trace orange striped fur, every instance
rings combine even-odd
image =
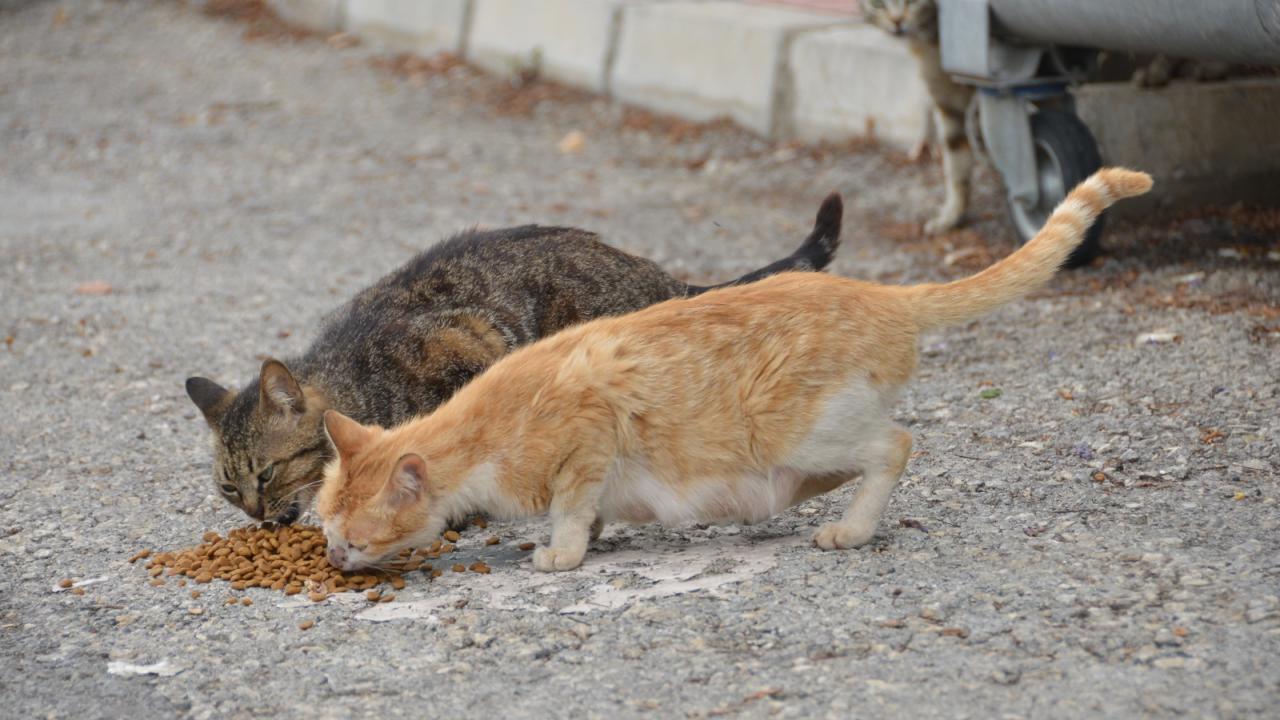
[[[510,354],[465,387],[434,413],[393,429],[364,427],[330,410],[324,422],[338,455],[328,468],[317,505],[331,546],[341,550],[335,562],[350,570],[430,541],[443,530],[447,519],[472,510],[513,518],[550,512],[553,528],[551,542],[534,553],[534,565],[541,570],[569,569],[580,564],[597,521],[664,522],[762,520],[803,499],[834,489],[860,474],[860,485],[843,517],[820,528],[814,542],[826,549],[855,547],[868,541],[910,454],[911,436],[889,419],[894,401],[915,370],[919,332],[976,318],[1048,282],[1101,212],[1118,200],[1147,192],[1150,176],[1121,169],[1103,169],[1073,190],[1033,241],[979,274],[951,283],[898,287],[809,273],[791,273],[577,326]]]

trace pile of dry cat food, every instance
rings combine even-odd
[[[145,559],[154,586],[165,585],[167,577],[176,577],[179,586],[185,586],[188,578],[198,584],[209,583],[216,579],[230,582],[233,591],[256,587],[273,589],[290,596],[306,592],[312,601],[323,602],[330,594],[350,591],[365,591],[370,600],[386,602],[394,599],[394,595],[373,590],[385,582],[397,590],[405,588],[404,574],[420,571],[437,578],[444,572],[425,562],[453,552],[460,535],[452,530],[426,548],[404,551],[384,569],[345,573],[331,566],[326,559],[326,541],[322,529],[314,526],[281,526],[263,525],[233,529],[225,538],[214,532],[205,533],[199,546],[180,551],[154,553],[144,549],[131,558],[130,563]],[[482,561],[468,567],[472,572],[487,573],[491,570]],[[492,537],[487,542],[495,545],[498,538]]]

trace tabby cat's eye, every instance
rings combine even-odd
[[[259,482],[263,484],[268,483],[272,480],[274,473],[274,464],[267,466],[258,476]]]
[[[229,496],[233,496],[238,494],[238,490],[236,486],[231,484],[222,484],[220,487],[221,492],[225,495]]]

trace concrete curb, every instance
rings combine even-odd
[[[604,94],[628,103],[697,120],[726,117],[759,134],[777,140],[836,141],[869,135],[902,150],[916,143],[925,132],[928,97],[906,45],[875,29],[839,16],[730,0],[267,0],[287,21],[323,32],[347,30],[376,45],[427,55],[446,50],[499,75],[533,71],[554,80]],[[1077,93],[1080,114],[1096,136],[1107,163],[1134,165],[1152,171],[1159,181],[1151,202],[1275,201],[1275,187],[1280,186],[1280,132],[1273,119],[1280,114],[1280,83],[1266,79],[1200,84],[1178,84],[1159,90],[1142,90],[1124,83],[1086,86]]]
[[[267,0],[287,20],[318,31],[346,30],[387,49],[423,53],[450,51],[495,74],[510,75],[535,69],[544,77],[611,96],[639,106],[702,121],[725,116],[758,133],[772,138],[833,139],[862,135],[871,117],[877,127],[898,128],[881,139],[905,147],[920,134],[904,118],[921,116],[917,96],[873,92],[840,98],[823,79],[848,76],[833,68],[812,68],[813,63],[847,62],[839,53],[799,53],[801,77],[792,61],[793,50],[809,33],[831,29],[853,31],[884,55],[883,65],[899,68],[891,85],[917,84],[912,57],[901,44],[876,37],[873,29],[853,27],[848,19],[826,14],[725,0]],[[833,106],[824,100],[835,100],[841,121],[831,122]]]

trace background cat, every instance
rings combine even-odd
[[[669,298],[693,295],[710,290],[676,280],[652,262],[609,247],[590,232],[570,228],[527,226],[492,231],[463,233],[424,252],[355,297],[329,317],[309,349],[296,359],[264,361],[258,376],[237,393],[201,376],[187,379],[186,390],[215,433],[214,480],[220,494],[255,519],[289,523],[308,508],[331,453],[320,422],[325,409],[334,408],[363,422],[390,426],[435,408],[475,375],[514,348],[585,320],[632,311]],[[785,270],[820,270],[830,262],[838,246],[843,206],[835,193],[822,203],[811,234],[792,255],[733,281],[742,284]]]
[[[968,208],[970,192],[970,177],[974,164],[974,157],[965,128],[965,115],[974,92],[973,88],[954,82],[942,68],[939,41],[937,5],[935,0],[862,0],[863,17],[869,22],[892,34],[906,39],[931,98],[943,162],[945,187],[945,200],[939,212],[925,224],[925,232],[931,234],[946,232],[958,226]]]
[[[892,421],[892,406],[914,372],[920,332],[969,322],[1047,283],[1076,248],[1100,213],[1117,200],[1147,192],[1152,180],[1144,173],[1106,168],[1074,188],[1035,237],[1010,256],[970,278],[943,284],[889,286],[811,273],[786,273],[760,281],[580,325],[507,356],[431,414],[390,430],[361,425],[331,410],[324,423],[339,458],[328,466],[317,507],[325,527],[331,562],[345,570],[359,568],[436,538],[449,518],[474,510],[513,518],[547,511],[553,524],[550,544],[533,553],[538,570],[566,570],[580,565],[595,525],[601,519],[674,525],[704,521],[758,521],[861,475],[862,480],[843,518],[820,527],[814,541],[824,549],[857,547],[869,541],[910,456],[912,435]]]

